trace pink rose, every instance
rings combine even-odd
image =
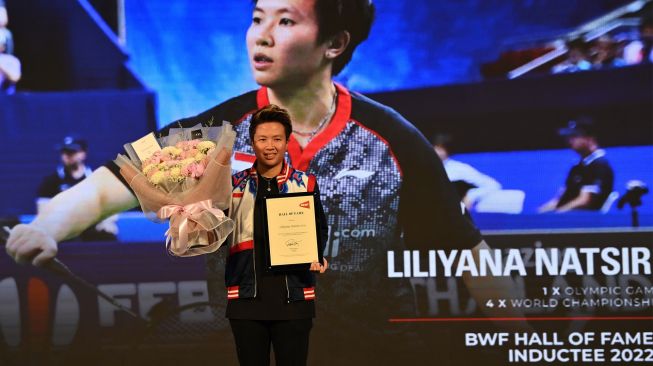
[[[188,166],[190,172],[190,176],[194,178],[200,178],[203,174],[205,169],[202,165],[193,163]]]
[[[190,165],[188,165],[181,168],[181,174],[186,177],[190,177],[192,173],[190,169]]]

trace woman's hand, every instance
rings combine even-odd
[[[6,244],[6,251],[16,262],[22,264],[31,262],[34,266],[42,266],[51,260],[56,256],[58,250],[56,241],[42,229],[32,224],[22,224],[16,226],[12,229]]]
[[[310,270],[311,271],[322,273],[324,273],[328,268],[328,263],[325,257],[323,260],[324,264],[320,264],[319,262],[315,262],[311,263]]]

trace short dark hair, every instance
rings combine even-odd
[[[365,40],[369,35],[375,14],[375,7],[371,0],[315,0],[315,12],[317,17],[318,27],[318,42],[322,42],[342,31],[347,31],[350,35],[350,42],[345,51],[335,59],[332,68],[333,75],[339,74],[350,61],[357,46]],[[253,0],[255,5],[258,0]]]
[[[274,104],[270,104],[254,112],[250,122],[249,131],[250,141],[253,141],[257,126],[263,123],[272,122],[277,122],[283,125],[285,132],[286,140],[288,140],[292,132],[292,127],[290,115],[286,110]]]
[[[350,43],[345,51],[333,61],[333,75],[339,74],[350,61],[357,46],[361,43],[366,40],[369,35],[374,18],[375,12],[375,8],[371,0],[315,0],[315,9],[318,21],[318,41],[322,42],[342,31],[347,31],[350,35]]]

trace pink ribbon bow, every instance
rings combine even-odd
[[[212,201],[209,199],[202,201],[182,206],[173,204],[164,206],[159,209],[157,213],[157,218],[164,220],[170,218],[170,226],[166,233],[166,246],[171,253],[177,256],[191,256],[213,252],[221,245],[225,238],[218,238],[217,235],[209,235],[209,232],[215,229],[223,223],[226,217],[223,211],[212,207]],[[206,243],[201,243],[200,239],[205,239]],[[215,239],[213,242],[211,236]]]

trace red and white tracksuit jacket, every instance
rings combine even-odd
[[[236,224],[230,238],[229,249],[225,273],[225,277],[228,299],[251,298],[256,297],[255,255],[264,255],[260,253],[255,253],[254,242],[254,210],[258,180],[255,164],[252,168],[241,171],[232,176],[232,203],[229,210],[229,215]],[[280,174],[276,177],[280,194],[302,192],[314,192],[317,188],[315,176],[296,170],[286,163]],[[286,275],[287,301],[310,300],[315,300],[315,275],[308,270],[290,272]],[[318,211],[319,252],[323,252],[328,234],[325,216],[319,198],[315,203]]]

